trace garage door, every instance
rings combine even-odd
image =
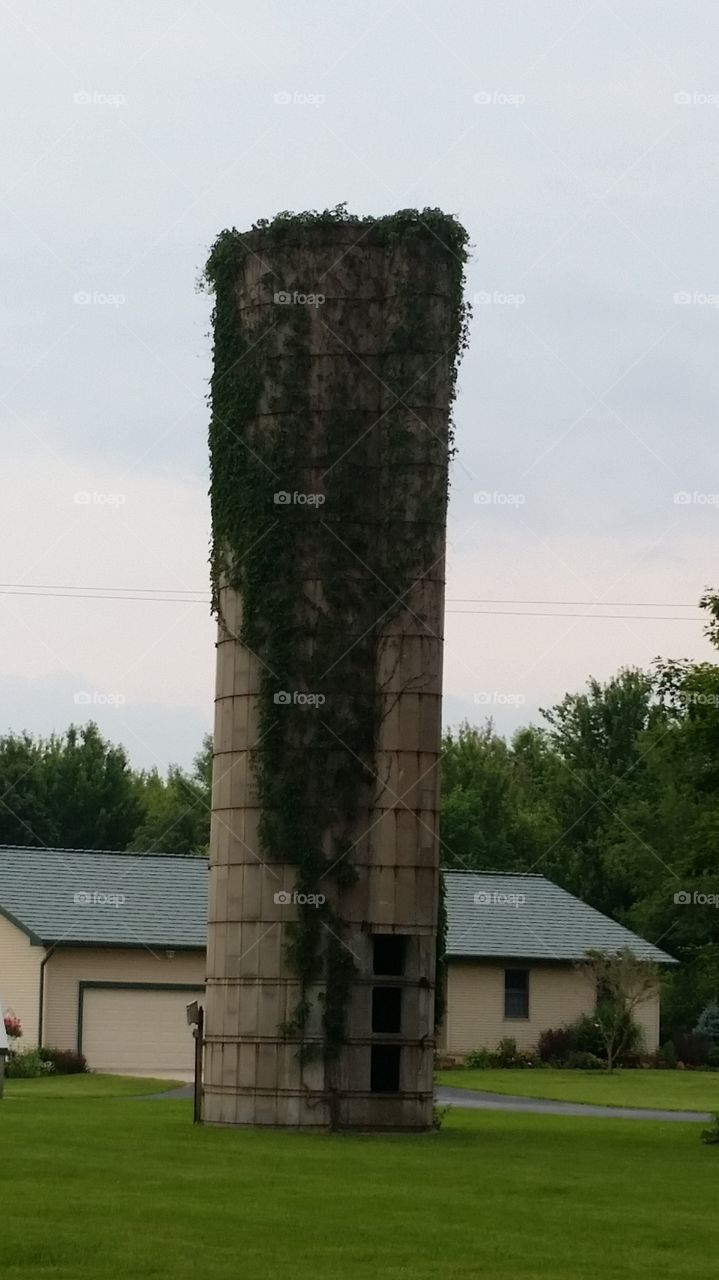
[[[177,1074],[192,1075],[194,1062],[194,1041],[186,1016],[186,1006],[202,995],[202,988],[153,989],[149,988],[96,988],[88,986],[82,990],[82,1022],[81,1045],[91,1070],[121,1073],[139,1072],[160,1076]]]

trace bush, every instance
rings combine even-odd
[[[45,1063],[49,1063],[55,1072],[62,1075],[88,1072],[87,1062],[83,1054],[70,1050],[64,1050],[44,1047],[39,1050],[40,1056]]]
[[[471,1069],[486,1069],[492,1065],[491,1060],[492,1056],[487,1049],[478,1049],[467,1054],[464,1063],[465,1067]]]
[[[483,1048],[472,1051],[465,1057],[464,1066],[469,1069],[510,1068],[514,1069],[531,1067],[537,1064],[538,1060],[534,1053],[518,1050],[515,1039],[511,1037],[505,1037],[500,1040],[496,1050],[492,1051]]]
[[[570,1025],[553,1029],[548,1029],[541,1033],[537,1048],[538,1056],[542,1062],[560,1066],[566,1063],[567,1059],[574,1049],[574,1030]]]
[[[694,1033],[710,1041],[713,1046],[719,1047],[719,1002],[711,1001],[703,1010],[694,1029]]]
[[[53,1063],[45,1062],[36,1048],[20,1053],[11,1053],[7,1060],[6,1073],[8,1078],[34,1078],[53,1073]]]
[[[581,1051],[573,1051],[568,1054],[564,1064],[567,1068],[586,1070],[605,1070],[606,1066],[606,1061],[591,1052]]]
[[[658,1050],[657,1057],[657,1066],[675,1070],[677,1063],[677,1052],[673,1040],[669,1040]]]
[[[588,1053],[605,1060],[606,1054],[599,1024],[593,1015],[585,1014],[575,1021],[570,1028],[572,1035],[572,1050],[581,1053]]]
[[[675,1034],[674,1042],[678,1061],[689,1067],[699,1067],[707,1065],[710,1053],[713,1047],[711,1041],[704,1036],[695,1032]]]
[[[714,1114],[711,1126],[701,1132],[701,1141],[709,1145],[719,1145],[719,1113]]]

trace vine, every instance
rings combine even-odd
[[[324,1057],[333,1060],[344,1040],[346,1007],[354,969],[341,912],[342,892],[355,880],[351,853],[373,807],[376,745],[381,713],[375,674],[383,627],[401,611],[410,587],[431,571],[443,546],[452,427],[447,414],[447,386],[454,398],[457,365],[467,340],[468,309],[462,298],[468,236],[457,220],[435,209],[407,210],[379,219],[355,217],[342,206],[322,212],[282,213],[244,233],[222,231],[209,255],[205,281],[214,294],[214,357],[210,424],[213,608],[220,616],[220,588],[228,584],[242,594],[241,640],[262,662],[257,745],[251,754],[261,809],[260,838],[265,858],[296,865],[297,893],[303,895],[288,950],[302,993],[284,1034],[304,1040],[312,1010],[311,987],[323,986],[322,1041]],[[313,260],[327,262],[326,249],[337,247],[328,279],[344,278],[343,298],[301,303],[286,300],[322,297],[320,281],[303,278]],[[311,356],[311,340],[323,324],[322,356]],[[355,334],[379,345],[355,352]],[[374,269],[383,273],[374,291],[368,278]],[[278,691],[290,691],[290,702],[278,707]],[[308,708],[307,696],[324,699],[320,707]],[[383,332],[368,317],[373,308]],[[298,492],[313,500],[294,503]]]

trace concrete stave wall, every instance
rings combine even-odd
[[[379,693],[382,710],[372,783],[350,837],[356,882],[341,892],[328,876],[325,890],[347,926],[347,941],[358,968],[349,1003],[348,1042],[333,1067],[298,1063],[297,1045],[282,1038],[279,1028],[295,1003],[298,985],[284,954],[293,909],[273,901],[277,890],[293,891],[298,872],[291,862],[270,862],[258,842],[259,807],[248,754],[257,738],[261,662],[240,643],[242,600],[226,583],[220,593],[207,999],[204,1118],[207,1122],[425,1127],[431,1122],[433,998],[437,891],[441,658],[444,581],[444,529],[442,521],[432,533],[433,553],[424,582],[407,575],[405,605],[384,624],[374,666],[360,679]],[[339,228],[268,253],[258,235],[237,279],[236,304],[248,334],[262,330],[272,312],[266,267],[308,292],[318,279],[328,300],[309,317],[306,347],[311,357],[303,422],[308,463],[298,472],[308,492],[319,490],[333,450],[330,417],[346,400],[345,381],[352,383],[351,409],[367,426],[368,443],[358,455],[357,477],[368,497],[367,523],[379,564],[387,551],[374,525],[378,500],[393,502],[411,523],[429,491],[445,494],[451,367],[447,345],[452,303],[449,288],[439,289],[429,249],[358,247],[358,233]],[[374,1037],[368,1024],[366,988],[371,987],[371,931],[398,931],[411,936],[415,971],[402,982],[422,995],[406,999],[401,1039],[403,1047],[399,1097],[372,1094],[369,1087],[369,1056]],[[427,331],[437,337],[434,349],[401,356],[405,408],[399,409],[386,383],[389,353],[382,348],[383,334],[394,330],[407,306],[406,289],[424,275],[435,284],[426,294]],[[397,466],[390,476],[385,444],[373,437],[373,423],[391,410],[426,441],[420,467]],[[367,565],[347,556],[347,582],[356,588],[348,610],[347,647],[359,642],[372,619],[373,575]],[[267,381],[247,441],[260,447],[263,434],[298,407]],[[323,601],[322,549],[306,536],[302,582],[309,600]],[[289,372],[298,355],[279,324],[271,356]],[[310,992],[315,1007],[305,1038],[320,1045],[319,984]],[[297,769],[304,769],[310,785],[318,785],[317,763],[297,749]],[[341,679],[331,677],[322,692],[342,697]]]

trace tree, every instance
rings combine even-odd
[[[595,1019],[601,1035],[607,1057],[607,1070],[611,1072],[617,1059],[632,1046],[637,1037],[636,1010],[658,989],[659,973],[656,965],[638,958],[626,946],[613,953],[590,949],[578,966],[579,970],[592,985],[596,995]]]
[[[694,1029],[695,1033],[704,1037],[708,1040],[715,1046],[719,1047],[719,1001],[713,1000],[705,1007],[700,1016]]]
[[[188,773],[172,765],[165,780],[155,770],[143,775],[140,782],[144,813],[141,821],[133,833],[129,848],[137,851],[200,854],[208,849],[211,804],[212,738],[206,734],[201,750],[194,760],[192,771]]]
[[[64,735],[53,735],[47,739],[35,739],[27,734],[8,734],[0,739],[0,842],[10,844],[72,848],[124,848],[141,817],[142,807],[138,796],[136,778],[131,769],[124,749],[103,739],[96,725],[89,723],[79,728],[71,725]]]
[[[554,794],[561,835],[546,864],[547,873],[597,909],[616,915],[629,906],[633,900],[626,867],[619,861],[609,862],[607,834],[615,823],[617,809],[627,794],[634,794],[641,782],[644,763],[640,743],[641,735],[662,715],[650,673],[625,668],[604,684],[590,678],[587,692],[567,695],[560,703],[542,712],[549,724],[548,737],[562,765],[562,776]]]

